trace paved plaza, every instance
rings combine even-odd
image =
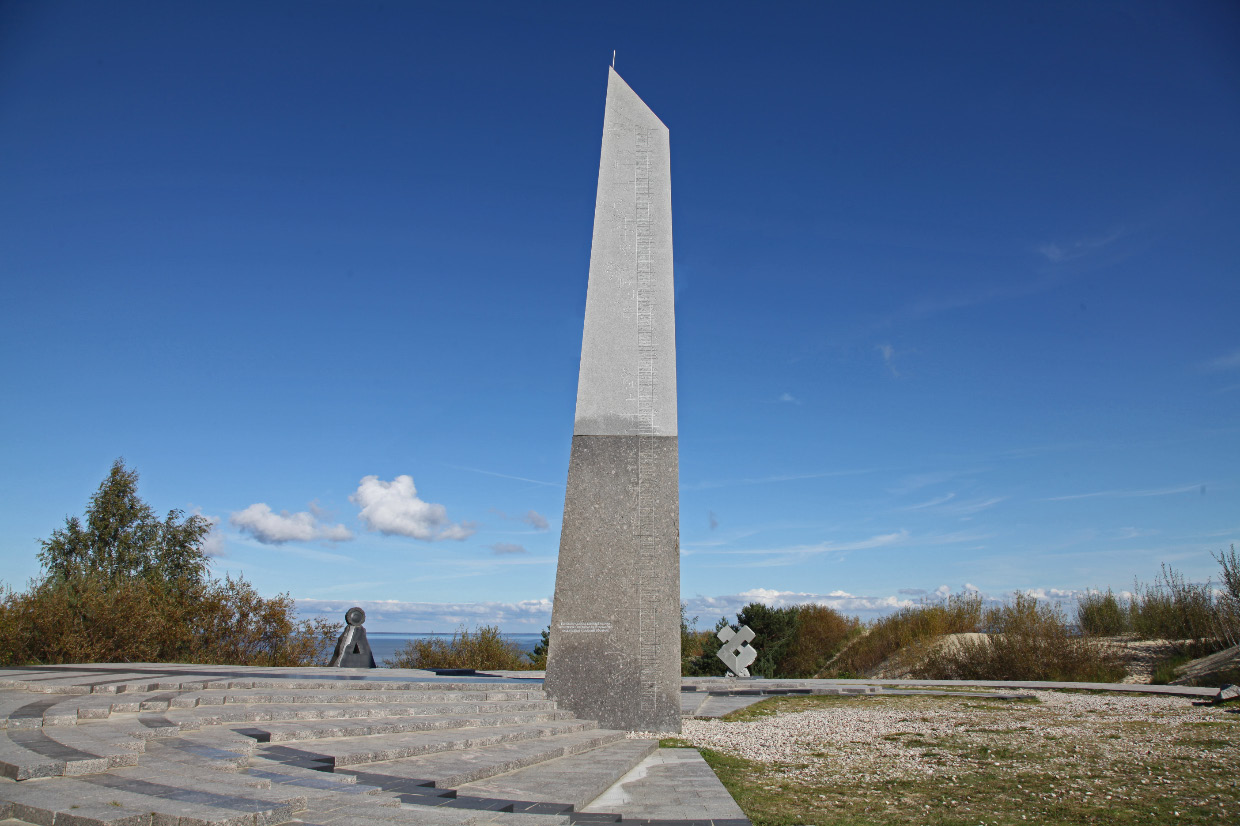
[[[637,739],[573,716],[544,695],[539,678],[485,675],[441,677],[427,671],[394,669],[256,668],[155,664],[101,664],[0,670],[0,775],[0,814],[8,823],[47,826],[254,826],[287,823],[351,826],[371,823],[461,825],[490,823],[517,826],[607,822],[747,825],[747,819],[694,751],[662,757],[655,739]],[[690,796],[663,796],[670,783],[693,791]],[[604,795],[618,807],[588,806]]]

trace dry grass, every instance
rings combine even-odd
[[[920,660],[937,639],[945,635],[979,631],[982,617],[982,600],[978,594],[951,595],[947,600],[904,608],[871,624],[865,633],[855,638],[827,663],[819,676],[829,677],[869,676],[897,652],[911,660]]]
[[[784,656],[778,664],[779,676],[793,678],[812,678],[824,665],[829,658],[840,650],[850,638],[855,637],[860,629],[860,620],[842,615],[829,607],[811,604],[800,607],[793,636]]]
[[[1192,640],[1199,650],[1215,650],[1240,643],[1240,560],[1233,546],[1228,553],[1221,552],[1213,556],[1220,566],[1220,589],[1216,590],[1210,581],[1203,583],[1190,583],[1178,572],[1165,564],[1152,585],[1135,582],[1131,596],[1116,595],[1108,588],[1106,592],[1095,591],[1079,598],[1076,615],[1077,624],[1084,633],[1099,636],[1110,636],[1131,633],[1142,639]]]
[[[515,643],[504,639],[497,626],[483,626],[472,632],[462,625],[449,642],[441,638],[417,639],[409,642],[391,658],[384,658],[383,665],[392,668],[470,668],[484,670],[520,670],[530,668],[531,660]]]
[[[1233,759],[1240,745],[1240,715],[1237,707],[1199,708],[1182,699],[1050,692],[1037,692],[1039,703],[1013,703],[957,697],[782,698],[761,703],[723,720],[687,721],[679,743],[698,746],[755,826],[810,824],[971,826],[975,824],[1214,824],[1240,821],[1240,797]]]
[[[933,649],[913,671],[913,677],[921,679],[1002,680],[1040,680],[1098,682],[1118,682],[1124,678],[1125,668],[1120,656],[1111,647],[1089,638],[1075,635],[1069,627],[1059,607],[1038,602],[1034,597],[1017,593],[1014,599],[1000,606],[986,609],[982,625],[992,633],[957,640],[951,645],[940,645]]]

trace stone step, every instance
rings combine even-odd
[[[84,826],[150,826],[154,823],[192,823],[216,826],[250,826],[287,821],[306,808],[306,796],[288,792],[253,789],[235,792],[210,790],[201,785],[170,785],[132,777],[104,774],[81,779],[65,779],[54,784],[30,783],[0,785],[0,801],[10,805],[13,817],[40,824],[62,823]]]
[[[165,697],[149,696],[144,702],[165,701],[173,707],[188,708],[200,705],[216,705],[239,703],[250,705],[264,703],[288,704],[305,703],[331,703],[336,704],[446,702],[498,702],[547,699],[542,690],[446,690],[432,689],[389,691],[372,690],[368,691],[306,690],[280,689],[257,691],[198,691],[179,693]]]
[[[58,725],[72,725],[82,719],[106,719],[113,714],[145,712],[165,712],[171,709],[191,709],[203,706],[244,706],[277,705],[282,707],[308,705],[348,708],[389,705],[399,705],[405,707],[549,702],[542,690],[443,690],[367,691],[279,690],[246,692],[240,691],[145,691],[128,694],[44,695],[13,692],[0,696],[0,728],[23,728]]]
[[[148,692],[231,691],[293,691],[308,690],[362,692],[373,691],[541,691],[541,684],[527,679],[515,678],[500,680],[443,681],[427,673],[427,679],[408,680],[368,679],[376,675],[390,672],[372,669],[351,679],[328,678],[318,679],[301,679],[290,677],[275,677],[271,679],[251,679],[198,677],[181,673],[182,667],[170,664],[161,674],[148,676],[138,672],[127,673],[116,671],[106,678],[94,670],[41,672],[19,669],[0,669],[0,691],[13,690],[45,695],[118,695]]]
[[[226,729],[216,729],[200,732],[192,732],[176,738],[171,738],[149,742],[145,756],[139,759],[139,764],[154,764],[177,763],[215,772],[236,772],[249,765],[256,743],[254,739]]]
[[[355,719],[333,719],[329,722],[310,721],[280,722],[234,728],[231,730],[253,737],[261,742],[280,743],[349,737],[361,737],[408,732],[491,727],[552,722],[575,719],[571,712],[555,710],[494,714],[467,714],[437,717],[424,716],[386,717]]]
[[[171,709],[163,715],[172,723],[185,727],[194,727],[243,722],[271,722],[309,720],[336,720],[402,717],[462,716],[532,712],[543,713],[557,711],[554,701],[540,700],[536,701],[513,701],[501,703],[476,703],[350,706],[321,704],[313,705],[264,705],[245,706],[239,704],[224,706],[202,707],[187,710]]]
[[[42,777],[70,776],[102,772],[112,768],[137,765],[144,742],[132,737],[129,732],[107,732],[105,737],[94,737],[90,733],[67,729],[37,729],[3,731],[0,735],[0,775],[15,780],[25,780]],[[77,736],[65,737],[65,733],[70,731]]]
[[[543,737],[508,740],[491,744],[474,744],[466,749],[435,752],[368,766],[357,774],[359,782],[383,786],[377,781],[382,777],[433,783],[435,788],[448,789],[567,756],[587,752],[623,739],[624,732],[592,728]],[[490,794],[470,795],[477,797],[498,797]],[[510,798],[542,801],[542,798]],[[608,782],[609,786],[619,775],[615,775]],[[429,788],[426,795],[435,796]]]
[[[25,780],[43,777],[77,776],[137,765],[148,744],[168,742],[168,750],[163,755],[179,754],[185,759],[201,764],[217,763],[229,770],[246,763],[255,743],[253,739],[225,729],[216,732],[194,733],[193,739],[173,736],[175,729],[145,727],[135,720],[119,726],[113,721],[69,727],[58,727],[0,732],[0,775],[15,780]]]
[[[317,826],[370,826],[374,824],[415,824],[419,826],[530,826],[568,826],[570,817],[563,814],[543,815],[448,807],[390,806],[363,801],[356,803],[351,801],[339,806],[325,801],[309,803],[306,810],[298,814],[293,823],[313,824]]]
[[[624,733],[616,732],[617,737],[592,749],[579,752],[568,752],[563,756],[496,776],[455,785],[458,795],[564,804],[580,810],[606,791],[622,777],[659,747],[654,739],[624,739]]]
[[[410,732],[362,737],[300,741],[293,747],[274,744],[260,745],[255,754],[272,761],[308,766],[320,766],[327,772],[334,768],[400,760],[443,752],[476,751],[483,747],[529,740],[544,740],[598,730],[595,722],[571,718],[537,723],[529,723]]]

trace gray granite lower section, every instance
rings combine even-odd
[[[656,436],[574,436],[572,446],[551,627],[549,658],[544,686],[549,696],[581,718],[598,720],[601,727],[634,731],[678,732],[680,728],[679,541],[677,437]]]

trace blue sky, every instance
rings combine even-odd
[[[1070,601],[1075,590],[1151,580],[1163,561],[1202,581],[1216,568],[1209,555],[1240,539],[1240,9],[1233,3],[673,4],[643,15],[601,4],[366,3],[9,3],[0,6],[0,579],[18,588],[37,573],[38,541],[83,507],[118,455],[142,474],[141,494],[157,509],[182,508],[216,519],[214,567],[333,616],[362,603],[372,630],[450,631],[463,621],[534,632],[548,623],[572,426],[607,67],[609,61],[671,129],[679,363],[682,596],[706,624],[748,602],[822,601],[866,618],[939,589],[977,588],[995,598],[1021,588]]]

